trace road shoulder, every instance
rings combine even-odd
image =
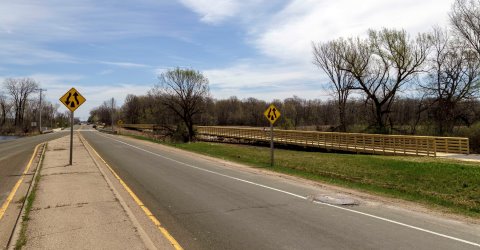
[[[13,232],[17,229],[24,202],[25,202],[27,195],[35,174],[39,165],[43,148],[43,144],[38,144],[31,156],[30,160],[12,189],[9,193],[7,198],[1,206],[0,217],[0,245],[1,249],[6,249],[12,240]]]
[[[116,188],[109,185],[108,180],[103,174],[101,168],[89,154],[77,135],[74,135],[74,160],[72,166],[68,166],[68,148],[69,140],[68,136],[49,142],[45,155],[35,199],[30,214],[30,218],[27,222],[25,249],[70,249],[74,248],[95,249],[153,249],[157,247],[143,231],[142,225],[134,222],[136,216],[132,216],[129,207],[122,206],[121,202],[122,198],[115,192]]]
[[[148,239],[153,245],[159,249],[181,249],[176,240],[170,237],[168,232],[161,232],[165,230],[160,223],[151,213],[147,216],[145,210],[149,211],[146,207],[131,190],[127,190],[128,186],[118,176],[99,155],[91,145],[86,141],[84,137],[80,135],[81,141],[96,164],[115,194],[119,199],[119,201],[137,226],[142,228],[142,237],[148,237]],[[152,218],[156,222],[152,223]]]
[[[434,220],[440,223],[464,223],[468,225],[474,226],[476,231],[480,232],[480,220],[478,219],[457,214],[445,212],[439,209],[438,210],[418,203],[397,198],[382,196],[362,191],[334,185],[318,181],[310,180],[296,176],[277,172],[266,169],[254,167],[202,154],[181,149],[147,140],[137,139],[129,136],[121,135],[116,135],[120,138],[124,139],[125,141],[160,149],[171,153],[188,155],[194,158],[201,159],[208,161],[215,162],[219,166],[230,169],[236,169],[245,172],[267,176],[274,178],[279,178],[285,181],[293,183],[297,185],[308,187],[314,187],[322,190],[322,193],[326,193],[338,196],[344,196],[351,197],[361,202],[363,206],[374,208],[382,208],[394,211],[400,214],[410,214],[422,219],[429,220]]]

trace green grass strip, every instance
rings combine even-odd
[[[35,202],[37,188],[41,177],[40,172],[43,165],[44,156],[44,152],[46,151],[47,144],[46,144],[41,156],[40,161],[38,172],[38,173],[35,178],[35,182],[31,192],[26,199],[25,212],[23,216],[22,217],[21,229],[20,230],[19,236],[15,245],[15,250],[19,250],[23,248],[23,246],[25,246],[27,242],[27,235],[28,221],[30,220],[30,216],[29,216],[33,206],[34,200]]]

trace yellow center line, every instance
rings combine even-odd
[[[37,145],[36,146],[28,164],[23,172],[21,177],[16,183],[9,194],[6,200],[0,209],[0,220],[1,220],[5,213],[9,205],[13,199],[18,189],[23,181],[24,177],[28,172],[32,164],[37,152],[39,146],[43,144],[44,143],[41,143]]]
[[[87,141],[80,132],[78,133],[82,140],[95,154],[108,168],[114,176],[121,184],[124,188],[130,195],[136,203],[144,212],[147,216],[154,224],[161,233],[169,240],[173,247],[177,250],[183,250],[183,249],[173,236],[168,232],[166,228],[162,226],[160,222],[151,212],[138,197],[130,188],[120,177],[109,165],[99,154]]]

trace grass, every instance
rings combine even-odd
[[[17,250],[21,249],[26,245],[27,241],[27,235],[28,221],[30,220],[30,216],[29,216],[33,206],[34,201],[35,201],[38,184],[40,180],[40,174],[37,174],[35,178],[35,182],[31,192],[26,199],[25,212],[23,216],[22,215],[22,220],[20,232],[14,249]],[[43,162],[44,156],[42,153],[40,160],[40,162],[38,172],[40,171],[43,165]]]
[[[263,147],[232,144],[201,142],[196,143],[166,144],[177,148],[252,166],[297,176],[305,178],[382,195],[421,203],[445,211],[461,214],[472,217],[480,218],[480,164],[427,157],[388,156],[325,153],[321,152],[310,152],[275,149],[275,166],[270,168],[270,153],[269,148]],[[140,136],[130,136],[138,139],[151,140]]]
[[[22,196],[19,200],[16,201],[17,204],[24,204],[25,201],[27,197],[26,196]]]

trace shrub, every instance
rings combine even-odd
[[[469,138],[470,150],[471,153],[480,153],[480,122],[476,122],[476,123],[469,127],[467,127],[463,128],[458,131],[458,136],[468,137]]]

